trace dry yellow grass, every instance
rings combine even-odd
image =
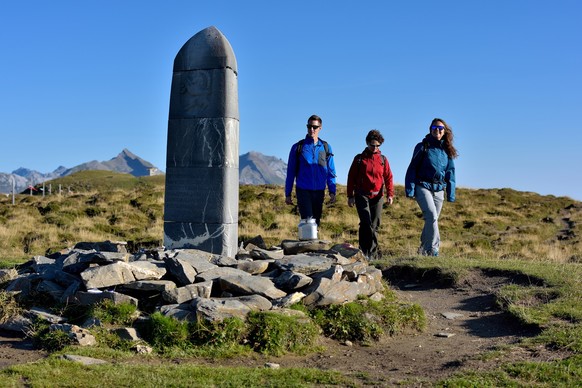
[[[80,241],[124,240],[129,242],[132,247],[161,245],[163,236],[163,206],[164,188],[162,179],[149,180],[123,176],[100,175],[95,171],[88,177],[72,177],[71,182],[81,182],[78,187],[71,183],[74,193],[44,197],[17,195],[16,205],[11,205],[11,198],[0,197],[0,261],[21,261],[33,256],[69,247]],[[476,190],[459,188],[456,203],[445,203],[441,216],[440,225],[443,255],[462,258],[483,257],[504,259],[515,258],[556,262],[582,262],[582,245],[580,241],[582,220],[582,203],[563,197],[543,196],[506,189]],[[260,234],[269,246],[278,245],[284,240],[297,238],[298,213],[295,206],[285,205],[283,186],[240,186],[239,217],[239,240],[247,240]],[[384,256],[401,257],[416,255],[423,222],[421,213],[415,201],[404,197],[403,187],[397,185],[395,203],[384,210],[380,232],[380,246]],[[339,185],[336,204],[330,205],[326,203],[318,237],[337,243],[350,243],[357,246],[359,221],[355,208],[348,208],[344,186]],[[117,178],[121,183],[113,184]]]

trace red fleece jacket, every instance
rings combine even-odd
[[[382,156],[380,152],[372,153],[367,147],[362,153],[355,156],[348,173],[347,188],[347,196],[352,197],[356,194],[362,194],[373,198],[380,195],[383,183],[385,187],[384,192],[389,197],[394,197],[393,175],[387,158],[384,157],[385,163],[382,163]]]

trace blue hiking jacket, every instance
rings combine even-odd
[[[328,143],[329,158],[327,158],[324,146],[320,138],[315,145],[312,138],[306,135],[301,151],[301,155],[297,156],[297,148],[299,143],[295,143],[291,148],[288,159],[287,172],[285,187],[285,193],[286,197],[291,196],[293,185],[295,180],[297,188],[308,190],[325,190],[326,184],[330,193],[336,194],[336,176],[333,155],[331,145]]]
[[[415,147],[411,161],[406,173],[405,180],[405,191],[407,197],[415,197],[415,185],[421,185],[426,188],[433,191],[441,191],[446,189],[447,197],[447,201],[451,202],[455,202],[455,190],[456,186],[455,177],[455,168],[453,159],[448,157],[443,147],[443,141],[435,138],[429,133],[422,142],[417,144]]]

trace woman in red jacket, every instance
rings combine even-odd
[[[348,174],[347,189],[348,203],[350,207],[356,206],[360,221],[359,228],[359,243],[361,251],[370,259],[379,258],[377,234],[380,224],[385,193],[387,205],[392,205],[394,196],[393,175],[386,157],[382,155],[379,148],[385,140],[379,131],[371,130],[366,137],[367,146],[362,153],[355,156]]]

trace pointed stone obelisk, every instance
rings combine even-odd
[[[164,244],[167,249],[194,248],[213,253],[235,257],[238,246],[239,144],[239,120],[236,58],[230,44],[222,33],[213,26],[199,32],[187,41],[175,57],[171,89],[168,132],[164,218]]]

